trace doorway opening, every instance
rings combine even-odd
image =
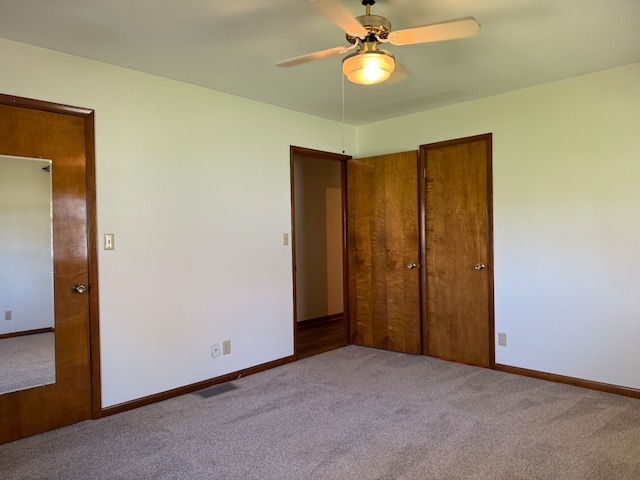
[[[348,330],[346,256],[346,163],[349,156],[291,146],[290,156],[292,216],[292,246],[295,356],[299,359],[341,347],[348,343]]]

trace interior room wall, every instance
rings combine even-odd
[[[293,308],[290,246],[282,246],[282,234],[291,232],[290,167],[290,145],[334,152],[342,151],[343,133],[341,124],[187,84],[18,43],[0,40],[0,89],[2,93],[95,109],[98,236],[114,232],[116,250],[105,252],[99,243],[100,328],[103,408],[293,355]],[[232,354],[211,358],[210,343],[230,339]],[[346,154],[354,154],[355,127],[345,126]]]
[[[280,241],[291,225],[289,158],[290,144],[333,152],[342,151],[342,125],[332,122],[163,78],[0,39],[0,89],[2,93],[95,109],[98,234],[115,233],[116,251],[99,250],[100,315],[103,407],[110,406],[292,355],[293,351],[291,251]],[[496,362],[640,389],[638,340],[640,336],[639,257],[635,251],[640,239],[639,146],[635,140],[640,118],[640,63],[360,127],[345,127],[346,154],[363,156],[414,149],[422,144],[493,131],[496,331],[508,334],[508,347],[496,347]],[[232,354],[211,359],[209,343],[225,339],[232,340]]]
[[[4,156],[0,155],[0,313],[0,335],[54,327],[53,302],[53,268],[51,252],[52,233],[51,226],[51,173],[41,170],[51,163],[47,160]],[[4,316],[8,310],[12,319],[6,320]]]
[[[341,162],[299,156],[294,158],[295,194],[296,279],[297,322],[323,317],[343,312],[342,216]]]
[[[640,350],[637,345],[640,334],[640,255],[636,254],[640,239],[640,145],[637,140],[640,110],[640,63],[634,64],[360,127],[359,131],[359,156],[365,156],[413,149],[422,144],[493,132],[493,187],[495,274],[495,331],[507,333],[507,347],[496,346],[496,363],[640,389]]]

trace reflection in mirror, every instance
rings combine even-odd
[[[52,228],[52,189],[50,160],[0,155],[0,394],[23,389],[55,383],[54,306]]]

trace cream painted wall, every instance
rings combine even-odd
[[[508,347],[495,346],[497,363],[640,389],[640,256],[637,249],[640,244],[640,146],[637,138],[640,124],[640,63],[365,126],[358,129],[359,155],[364,156],[414,149],[422,144],[493,132],[495,287],[495,331],[508,333]]]
[[[291,230],[289,159],[290,144],[333,152],[342,152],[342,124],[332,122],[190,85],[47,50],[0,39],[0,89],[2,93],[95,109],[98,234],[115,233],[116,251],[99,251],[100,325],[103,408],[293,355],[293,337],[291,249],[282,245],[282,234]],[[211,359],[209,343],[227,339],[232,341],[232,354]],[[355,128],[346,127],[346,139],[355,139]],[[355,154],[354,144],[346,144],[347,154]]]
[[[281,245],[281,233],[290,231],[289,145],[336,152],[342,151],[342,128],[340,124],[154,76],[0,39],[0,92],[96,109],[98,233],[115,232],[116,251],[99,253],[103,407],[107,407],[293,354],[291,250]],[[421,144],[488,132],[494,133],[494,200],[496,331],[508,333],[508,347],[496,347],[496,360],[500,363],[631,387],[640,388],[640,350],[636,347],[640,336],[640,256],[635,252],[640,239],[640,148],[635,140],[640,118],[640,63],[358,128],[346,127],[346,153],[361,156],[414,149]],[[232,339],[232,355],[211,359],[208,344],[225,339]]]
[[[327,276],[328,280],[327,289],[327,298],[328,314],[344,314],[344,295],[343,276],[344,272],[343,261],[343,232],[342,209],[342,190],[341,186],[332,186],[326,188],[325,193],[327,241]]]

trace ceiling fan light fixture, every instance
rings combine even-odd
[[[366,85],[380,83],[388,79],[395,68],[395,59],[388,51],[377,50],[371,50],[359,51],[344,58],[342,67],[344,75],[353,83]]]

